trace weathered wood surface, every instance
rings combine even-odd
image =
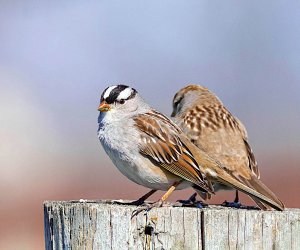
[[[249,249],[253,250],[260,249],[300,250],[300,209],[288,209],[283,212],[266,212],[254,210],[231,209],[213,206],[215,207],[201,209],[193,208],[170,207],[156,208],[147,213],[140,213],[137,217],[130,218],[136,207],[112,204],[102,201],[77,201],[63,202],[49,201],[44,203],[45,239],[46,249],[114,249],[118,250],[129,249],[203,249],[207,250],[226,249]]]

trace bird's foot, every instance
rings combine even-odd
[[[209,206],[201,201],[197,201],[196,199],[197,193],[194,193],[189,199],[185,200],[177,200],[178,203],[181,204],[182,207],[194,207],[201,208]],[[176,207],[176,204],[175,205]]]
[[[133,211],[131,218],[132,218],[142,212],[146,212],[146,213],[150,211],[153,207],[154,208],[162,207],[164,203],[163,202],[162,200],[159,200],[151,204],[146,204],[142,206],[139,207]]]
[[[255,210],[259,210],[259,208],[255,206],[251,206],[243,205],[241,203],[237,201],[229,202],[225,200],[221,205],[221,206],[234,208],[243,209]]]
[[[236,201],[230,202],[229,202],[225,200],[221,205],[221,206],[228,207],[237,208],[241,208],[241,206],[242,206],[240,202],[234,202]]]

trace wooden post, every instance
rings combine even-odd
[[[45,239],[46,249],[98,249],[102,250],[111,249],[121,250],[126,249],[194,249],[216,250],[237,249],[265,249],[300,250],[300,209],[287,209],[283,212],[250,210],[224,208],[217,206],[201,209],[193,208],[171,207],[156,208],[146,213],[141,213],[137,216],[130,218],[136,207],[131,206],[111,204],[107,201],[46,201],[44,205]]]

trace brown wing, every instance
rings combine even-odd
[[[201,167],[201,171],[206,174],[206,178],[213,183],[219,183],[227,185],[237,189],[251,196],[256,203],[257,203],[259,207],[265,210],[271,207],[280,210],[284,210],[284,205],[276,196],[273,192],[269,189],[247,168],[242,169],[243,171],[232,170],[222,164],[216,160],[212,158],[197,146],[190,143],[186,137],[182,137],[182,141],[186,143],[189,147],[190,152],[193,154],[196,160]]]
[[[256,160],[253,152],[248,141],[248,137],[247,132],[245,127],[242,123],[238,118],[234,117],[235,121],[236,119],[238,129],[242,136],[242,138],[244,142],[246,153],[247,154],[249,163],[249,167],[253,173],[258,179],[260,178],[260,174]]]
[[[233,187],[250,195],[257,204],[263,209],[267,209],[270,207],[280,210],[284,210],[284,205],[276,196],[273,192],[269,189],[258,179],[259,173],[255,159],[247,140],[247,134],[245,129],[241,122],[227,111],[222,105],[218,107],[199,107],[198,111],[201,115],[191,113],[183,119],[176,119],[179,125],[196,146],[203,150],[215,159],[219,161],[223,165],[213,164],[208,164],[209,168],[214,170],[217,174],[217,178],[212,182],[218,182]],[[203,159],[196,158],[197,161],[202,163]],[[193,152],[192,148],[189,149]],[[222,117],[223,121],[220,120]]]
[[[193,155],[180,138],[181,130],[166,117],[153,110],[147,113],[138,115],[134,117],[135,125],[142,133],[140,147],[140,152],[156,164],[166,169],[172,173],[184,179],[193,183],[205,191],[213,194],[213,191],[200,171],[200,168]]]
[[[202,149],[214,158],[218,160],[231,171],[237,170],[241,175],[244,171],[246,176],[250,174],[249,170],[259,178],[259,172],[254,155],[248,142],[246,130],[242,123],[229,112],[221,103],[210,105],[197,105],[192,108],[180,116],[175,118],[175,121],[183,131],[191,140],[194,144]]]

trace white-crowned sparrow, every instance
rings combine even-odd
[[[276,201],[283,207],[283,205],[279,200],[262,182],[258,180],[260,176],[256,160],[249,144],[247,136],[247,131],[242,123],[228,111],[216,95],[203,86],[195,85],[188,85],[176,93],[173,99],[173,111],[172,116],[174,121],[183,131],[194,144],[202,149],[212,157],[220,162],[224,166],[225,170],[238,179],[242,183]],[[260,208],[265,209],[269,209],[268,205],[263,203],[254,197],[252,197]],[[213,185],[215,191],[222,189],[227,189],[230,187],[217,183]],[[236,192],[235,202],[238,202],[238,193]]]
[[[214,193],[211,182],[218,182],[239,189],[247,194],[256,198],[278,210],[282,210],[283,206],[281,202],[263,194],[246,185],[228,171],[220,164],[192,143],[176,124],[165,116],[151,108],[141,97],[134,88],[123,85],[115,85],[105,89],[101,97],[101,102],[98,109],[100,111],[99,122],[98,136],[104,149],[118,169],[131,180],[136,183],[155,190],[163,190],[167,191],[157,204],[161,204],[175,189],[180,189],[191,187],[210,194]]]

